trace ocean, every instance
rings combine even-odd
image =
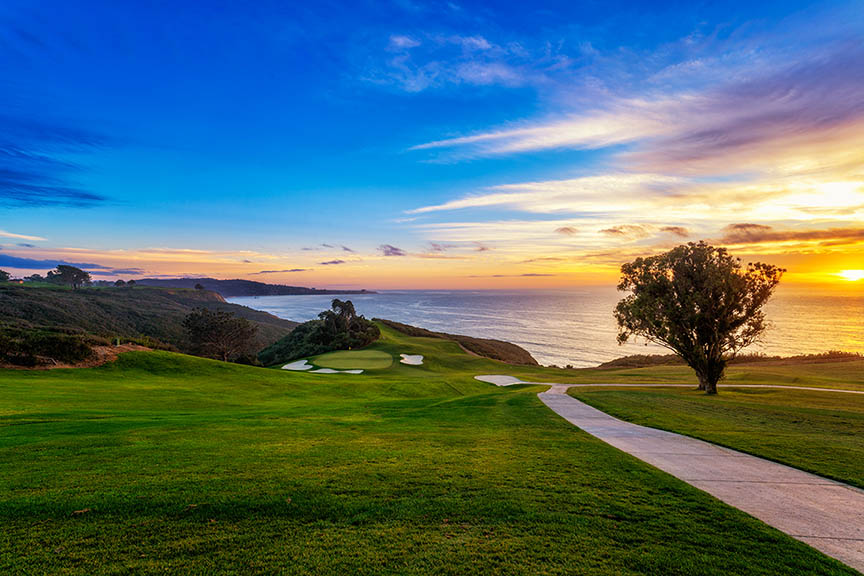
[[[616,327],[612,312],[616,302],[623,296],[612,287],[588,287],[566,290],[544,291],[505,291],[421,290],[383,291],[376,294],[333,296],[271,296],[230,298],[232,302],[268,312],[285,319],[304,321],[315,318],[336,297],[352,300],[358,312],[368,318],[381,317],[433,330],[509,341],[522,346],[544,365],[589,367],[629,354],[669,353],[658,345],[630,342],[620,347],[616,340]],[[764,310],[772,325],[761,341],[747,351],[784,356],[839,350],[864,353],[864,289],[817,293],[799,286],[781,286]]]

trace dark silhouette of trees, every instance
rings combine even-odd
[[[225,361],[231,361],[250,354],[254,345],[254,340],[258,327],[250,321],[223,310],[210,310],[203,308],[198,308],[188,315],[183,321],[183,325],[190,343],[199,354]]]
[[[622,277],[617,289],[632,292],[616,305],[615,315],[619,328],[618,341],[622,344],[634,335],[668,348],[680,357],[696,372],[700,389],[716,395],[717,384],[724,374],[727,363],[742,349],[756,341],[766,328],[765,316],[761,308],[768,301],[785,270],[769,264],[749,263],[743,268],[740,260],[729,255],[725,248],[718,248],[701,242],[685,244],[660,255],[638,259],[621,267]]]
[[[195,290],[203,290],[205,289],[203,285],[199,283],[196,283],[194,287]]]
[[[131,287],[135,285],[136,283],[137,282],[133,279],[130,279],[126,284]]]
[[[0,282],[7,282],[10,280],[11,276],[9,273],[3,270],[0,270]]]
[[[380,330],[376,324],[357,314],[352,302],[334,299],[331,304],[331,308],[319,314],[319,319],[310,321],[297,326],[289,335],[260,352],[259,359],[265,366],[324,353],[335,350],[347,350],[368,345],[380,337]]]
[[[74,289],[91,284],[92,281],[89,273],[76,267],[68,265],[61,264],[54,270],[48,272],[46,281],[58,284],[71,286]]]
[[[114,282],[114,286],[117,287],[122,287],[126,285],[126,282],[121,279],[119,279]]]
[[[47,279],[38,274],[34,274],[29,276],[25,277],[25,280],[27,280],[31,282],[43,282]]]

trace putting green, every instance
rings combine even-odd
[[[336,351],[324,354],[316,357],[310,358],[309,362],[319,367],[344,370],[349,369],[382,369],[387,368],[393,363],[393,357],[388,353],[378,350],[349,350],[347,351]]]

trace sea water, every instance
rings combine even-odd
[[[380,317],[432,330],[509,341],[525,348],[543,365],[590,367],[625,355],[669,353],[660,346],[635,341],[620,346],[616,340],[617,329],[613,315],[614,306],[622,296],[614,287],[586,287],[566,290],[542,291],[497,291],[434,290],[383,291],[375,294],[239,297],[229,301],[275,314],[279,317],[301,322],[315,318],[334,298],[351,299],[358,312],[369,318]],[[760,342],[747,351],[784,356],[839,350],[864,353],[864,282],[861,288],[820,292],[801,286],[782,286],[764,309],[771,326]]]

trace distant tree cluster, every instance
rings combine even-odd
[[[54,284],[71,286],[74,290],[92,284],[92,280],[89,273],[79,268],[69,265],[65,265],[61,264],[54,270],[47,272],[46,281]]]
[[[183,325],[192,348],[200,355],[218,359],[224,361],[238,361],[254,354],[254,339],[259,328],[250,321],[223,310],[210,310],[203,308],[197,308],[184,319]]]
[[[740,259],[732,257],[724,248],[717,248],[700,241],[681,246],[660,255],[638,259],[621,267],[622,277],[617,289],[631,292],[616,307],[615,316],[619,326],[618,340],[622,344],[635,335],[670,349],[696,372],[700,389],[716,395],[717,385],[724,375],[727,364],[740,350],[757,341],[767,326],[762,306],[768,301],[785,271],[775,266],[761,263],[750,263],[743,267]]]
[[[9,282],[11,278],[11,275],[7,272],[3,270],[0,270],[0,282]]]
[[[286,362],[335,350],[346,350],[363,347],[380,338],[380,330],[376,324],[357,314],[353,302],[334,299],[331,304],[331,309],[319,313],[319,318],[297,326],[289,335],[268,347],[259,353],[259,359],[265,366]]]

